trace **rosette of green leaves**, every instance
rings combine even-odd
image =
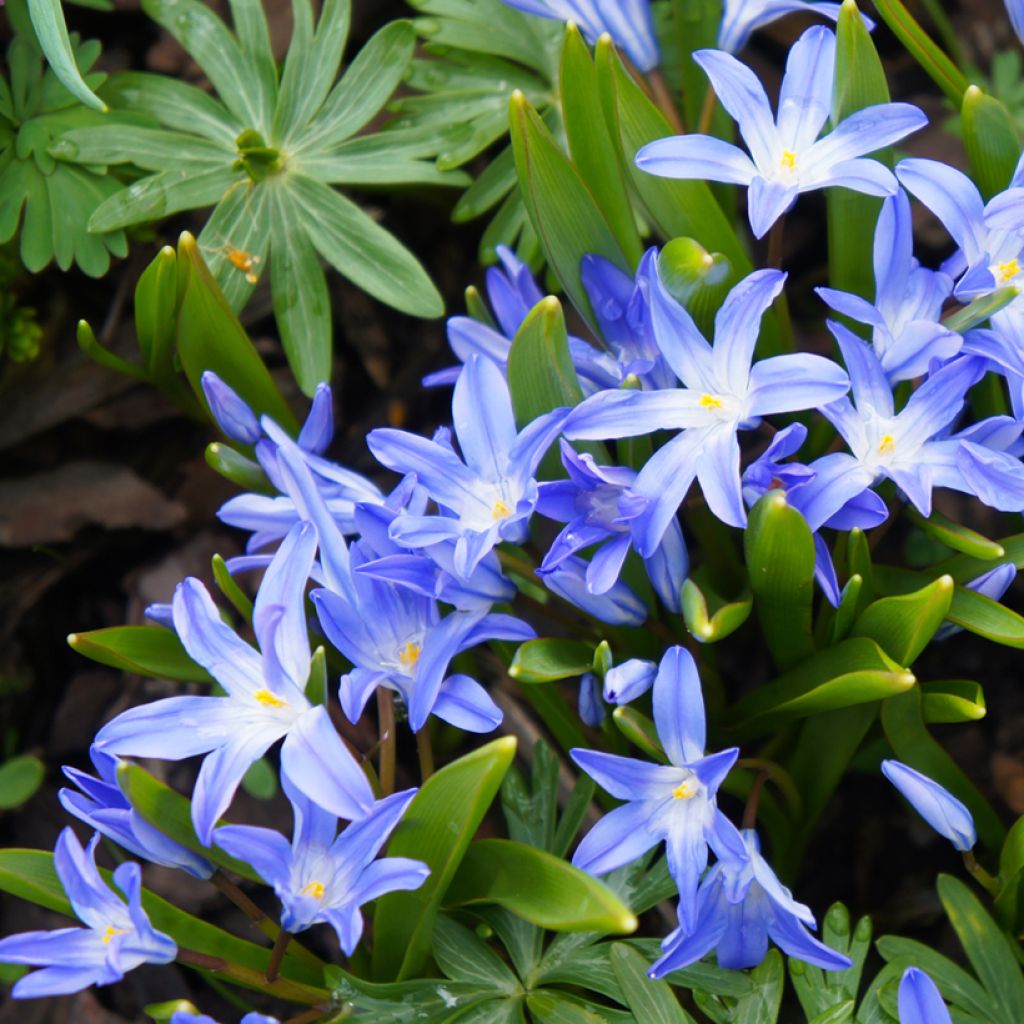
[[[201,0],[144,0],[142,7],[196,59],[217,92],[216,98],[186,83],[147,73],[115,75],[104,94],[110,105],[145,112],[159,121],[159,127],[98,126],[70,133],[54,150],[91,161],[132,164],[149,173],[102,204],[91,219],[91,230],[101,232],[153,220],[184,210],[215,207],[199,238],[200,249],[233,308],[241,310],[268,264],[274,311],[290,366],[307,394],[330,375],[331,314],[322,258],[363,290],[401,311],[426,318],[443,315],[443,300],[417,259],[334,185],[373,186],[465,184],[462,173],[439,171],[432,158],[437,148],[430,130],[392,131],[356,137],[374,119],[404,77],[413,53],[416,37],[408,21],[391,22],[368,42],[336,82],[350,24],[350,0],[327,0],[316,25],[309,0],[293,0],[294,29],[286,60],[277,68],[261,0],[231,0],[234,33]]]
[[[419,94],[401,98],[392,107],[404,128],[433,131],[439,138],[437,167],[448,170],[461,167],[507,136],[509,127],[508,100],[515,90],[522,91],[556,137],[564,139],[557,86],[564,29],[560,23],[525,15],[497,0],[409,0],[422,16],[412,21],[428,55],[413,61],[409,83]],[[481,241],[481,260],[493,263],[495,246],[502,244],[516,247],[520,258],[536,266],[542,259],[540,246],[516,185],[516,169],[511,145],[504,147],[456,204],[453,219],[465,223],[492,212],[492,220]]]
[[[100,204],[120,190],[121,184],[109,176],[102,160],[80,160],[67,155],[58,159],[48,151],[54,141],[67,131],[107,122],[114,131],[126,130],[123,117],[117,116],[113,120],[82,105],[61,84],[52,70],[44,69],[43,56],[30,33],[17,33],[7,48],[7,78],[0,77],[0,244],[11,240],[20,231],[20,258],[27,270],[37,273],[54,261],[65,271],[75,262],[85,274],[99,278],[108,271],[111,255],[124,256],[128,248],[124,233],[118,226],[93,234],[87,230],[88,221]],[[81,43],[73,36],[73,57],[92,88],[98,88],[106,76],[88,72],[102,49],[97,41]]]

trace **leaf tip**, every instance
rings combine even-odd
[[[80,634],[73,632],[67,635],[66,640],[67,644],[73,649],[78,651],[81,643]]]
[[[910,689],[917,683],[916,676],[911,672],[905,671],[896,675],[895,680],[901,691],[905,691]]]

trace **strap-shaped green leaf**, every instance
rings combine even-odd
[[[213,683],[212,677],[188,656],[176,632],[157,626],[120,626],[85,632],[73,633],[68,636],[68,644],[79,653],[99,663],[147,677],[204,683]]]
[[[483,986],[510,993],[520,990],[520,985],[514,974],[499,956],[474,932],[446,915],[442,914],[437,917],[434,928],[432,949],[433,955],[445,975],[453,980]]]
[[[1004,558],[1006,552],[1001,543],[989,539],[971,529],[949,519],[935,510],[927,519],[908,506],[907,515],[926,535],[954,550],[972,557],[988,560],[999,560]]]
[[[973,179],[986,199],[1006,189],[1009,185],[1020,157],[1021,145],[1020,133],[1010,113],[998,99],[986,94],[974,84],[965,90],[961,112],[964,142],[970,160]]]
[[[508,670],[508,674],[521,683],[546,683],[568,678],[574,678],[592,670],[594,649],[591,644],[567,638],[542,638],[527,641],[518,647]]]
[[[922,709],[924,721],[929,724],[947,724],[981,720],[986,715],[987,709],[984,692],[980,684],[972,680],[951,679],[947,680],[934,680],[921,683],[922,697]]]
[[[954,582],[952,577],[944,575],[928,585],[912,593],[879,599],[868,606],[858,617],[851,632],[852,636],[872,637],[900,666],[910,666],[923,651],[949,614],[954,594]]]
[[[87,85],[78,67],[64,17],[61,0],[27,0],[29,13],[37,39],[47,61],[60,82],[72,95],[87,107],[102,111],[107,109],[106,105]]]
[[[388,846],[388,856],[408,856],[426,863],[432,871],[425,883],[415,892],[393,892],[379,899],[375,918],[374,973],[377,978],[408,978],[421,970],[429,955],[433,927],[441,902],[472,838],[492,802],[516,752],[515,738],[504,736],[442,768],[427,780],[415,797]]]
[[[610,957],[612,968],[622,989],[626,1004],[639,1021],[649,1024],[694,1024],[693,1019],[680,1005],[667,981],[653,981],[646,976],[649,963],[641,953],[624,943],[616,943],[611,946]]]

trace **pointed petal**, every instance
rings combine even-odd
[[[662,658],[653,686],[653,712],[658,734],[667,755],[674,765],[681,766],[703,757],[706,738],[706,725],[701,684],[693,657],[685,648],[676,646],[669,649]]]
[[[748,218],[754,236],[759,239],[764,237],[781,216],[788,211],[797,198],[800,189],[794,184],[788,184],[758,176],[752,180],[747,196]]]
[[[886,197],[894,195],[898,189],[898,183],[892,172],[883,164],[876,160],[865,158],[856,158],[814,168],[801,182],[801,192],[828,187],[842,187],[867,195],[878,197]]]
[[[286,891],[291,882],[292,850],[286,838],[274,830],[249,826],[228,825],[217,828],[214,832],[214,843],[227,854],[251,866],[265,882],[279,891]]]
[[[726,391],[740,396],[746,392],[750,368],[763,317],[784,287],[787,275],[777,270],[760,270],[748,275],[731,290],[715,317],[715,335],[713,358],[716,380],[727,383]]]
[[[516,425],[505,377],[492,361],[472,354],[467,361],[454,390],[452,406],[453,423],[465,461],[472,472],[487,480],[498,481],[504,478],[508,464],[510,452],[516,440]]]
[[[648,557],[657,548],[696,476],[706,431],[693,429],[684,432],[664,445],[647,463],[638,476],[634,489],[637,494],[648,499],[649,505],[641,517],[630,524],[636,548],[643,557]]]
[[[360,876],[352,893],[353,902],[362,905],[390,892],[397,891],[413,891],[419,888],[430,874],[430,870],[425,863],[407,858],[389,857],[375,861]]]
[[[835,67],[836,38],[833,32],[821,25],[804,32],[790,50],[779,98],[777,121],[778,132],[783,149],[800,154],[816,140],[829,116]]]
[[[668,291],[661,278],[657,260],[645,258],[652,327],[655,341],[675,375],[688,387],[702,391],[714,390],[711,346],[700,332],[689,313]]]
[[[827,320],[826,325],[838,343],[848,371],[853,395],[860,414],[872,409],[880,418],[890,418],[894,412],[892,389],[876,354],[870,346],[838,322]]]
[[[334,428],[333,419],[333,400],[330,386],[326,383],[319,383],[316,388],[310,410],[298,436],[297,442],[300,448],[311,453],[322,454],[328,447],[333,437]]]
[[[724,523],[742,529],[748,521],[743,500],[740,472],[740,447],[735,427],[730,424],[723,424],[705,432],[700,458],[697,464],[697,477],[705,499],[711,512]]]
[[[706,180],[748,186],[757,173],[757,169],[747,154],[737,147],[712,136],[694,134],[661,139],[643,146],[638,152],[635,159],[636,166],[647,173],[666,178],[688,180]]]
[[[919,108],[907,103],[884,103],[860,109],[846,118],[807,152],[806,161],[817,173],[817,167],[828,167],[884,149],[927,125],[929,119]],[[890,194],[896,194],[894,186]]]
[[[586,834],[573,855],[572,862],[574,866],[593,875],[602,875],[632,862],[645,853],[659,841],[659,837],[648,829],[649,809],[645,802],[639,801],[622,805],[606,815]]]
[[[573,409],[565,423],[564,432],[569,439],[602,440],[644,435],[660,429],[681,429],[686,427],[703,425],[707,419],[707,410],[699,405],[700,397],[697,393],[675,388],[651,391],[621,390],[598,392]]]
[[[622,800],[633,801],[663,798],[678,784],[679,770],[670,767],[583,748],[574,748],[569,752],[575,763],[589,775],[611,795]]]
[[[466,675],[456,674],[446,678],[433,705],[432,713],[450,724],[464,731],[481,734],[491,732],[501,724],[503,713],[480,683]]]
[[[973,263],[982,256],[986,248],[986,234],[983,221],[984,213],[983,201],[977,188],[969,178],[958,170],[937,161],[913,158],[901,161],[896,168],[896,174],[901,184],[916,197],[938,217],[959,247],[964,250],[969,263]]]
[[[752,417],[756,417],[819,408],[842,397],[850,390],[850,378],[836,362],[821,356],[803,353],[772,357],[755,363],[750,373],[747,413]]]
[[[590,592],[596,594],[605,594],[617,581],[624,562],[631,546],[631,539],[629,534],[624,533],[616,536],[595,551],[586,574],[587,587]]]
[[[184,696],[167,698],[129,709],[105,725],[96,736],[96,743],[104,750],[112,754],[179,760],[208,752],[221,744],[239,728],[238,704],[230,698],[197,696]]]

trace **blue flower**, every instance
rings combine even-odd
[[[582,721],[593,728],[599,728],[606,717],[606,710],[601,697],[600,686],[597,676],[593,673],[587,672],[580,679],[578,699],[578,714]]]
[[[877,224],[874,242],[875,301],[873,305],[859,296],[826,288],[815,290],[836,311],[872,327],[872,344],[890,382],[914,379],[929,373],[934,364],[947,362],[960,351],[964,338],[939,323],[943,305],[952,293],[953,281],[950,275],[922,268],[913,255],[913,240],[910,202],[903,190],[884,202]]]
[[[543,576],[583,549],[598,545],[586,570],[586,584],[589,594],[606,594],[617,581],[632,543],[629,523],[643,512],[649,502],[631,491],[638,473],[627,467],[600,467],[591,455],[577,453],[564,439],[561,443],[562,462],[569,474],[569,479],[540,484],[537,511],[542,515],[567,524],[552,543],[538,571]],[[647,562],[648,574],[658,594],[669,609],[678,613],[681,607],[680,589],[687,575],[689,563],[681,528],[674,520]]]
[[[332,726],[325,707],[313,707],[304,695],[311,659],[303,596],[317,546],[317,531],[308,524],[297,524],[288,534],[268,568],[256,598],[253,623],[260,648],[259,652],[243,641],[224,623],[207,591],[199,581],[191,578],[179,585],[173,601],[174,626],[188,654],[215,678],[227,696],[178,696],[127,710],[102,728],[96,739],[99,750],[114,754],[178,760],[206,753],[192,799],[192,820],[201,841],[209,845],[216,822],[227,808],[245,772],[276,740],[285,739],[281,757],[294,782],[308,793],[330,793],[328,807],[342,817],[357,819],[373,802],[369,783]]]
[[[650,690],[658,674],[658,664],[642,659],[631,659],[609,669],[605,676],[603,692],[604,699],[610,703],[618,705],[628,704]]]
[[[203,1014],[195,1014],[183,1011],[177,1011],[170,1019],[169,1024],[219,1024],[213,1018]],[[263,1014],[252,1012],[247,1014],[241,1019],[240,1024],[279,1024],[278,1019]]]
[[[795,901],[790,891],[782,885],[761,854],[758,837],[754,829],[737,830],[723,815],[718,815],[715,825],[716,851],[723,855],[701,882],[697,897],[696,922],[692,928],[681,926],[662,942],[663,955],[650,969],[649,976],[656,979],[697,962],[715,948],[719,967],[738,969],[754,967],[764,959],[770,939],[790,956],[830,971],[845,970],[853,964],[850,960],[813,937],[807,930],[815,927],[815,919],[808,907]]]
[[[571,412],[563,430],[568,438],[598,440],[642,435],[663,429],[683,431],[664,445],[643,467],[630,490],[648,503],[629,524],[637,551],[646,558],[653,556],[695,477],[711,510],[722,521],[741,528],[747,521],[741,489],[739,431],[756,426],[762,416],[821,406],[842,396],[850,387],[844,370],[828,359],[808,354],[782,355],[752,364],[761,318],[782,289],[786,275],[774,270],[756,271],[733,288],[716,316],[714,347],[703,338],[687,311],[669,294],[652,263],[650,286],[654,329],[658,345],[684,388],[644,391],[606,391],[588,398]]]
[[[245,493],[228,500],[217,513],[226,524],[252,532],[247,548],[252,552],[283,538],[301,518],[287,493],[279,466],[279,450],[282,444],[295,442],[268,416],[258,420],[252,409],[212,371],[202,375],[202,386],[212,413],[226,435],[242,444],[254,446],[257,459],[278,495]],[[362,476],[322,457],[333,436],[332,394],[328,384],[320,384],[316,390],[310,411],[297,439],[297,445],[315,476],[333,515],[347,533],[354,532],[353,515],[355,502],[382,501],[382,495],[374,484]]]
[[[453,569],[460,578],[467,579],[486,555],[500,542],[522,543],[528,535],[528,522],[537,501],[538,489],[535,474],[541,459],[558,434],[567,412],[558,409],[533,421],[521,433],[517,433],[510,394],[500,370],[489,360],[472,354],[460,374],[453,396],[454,427],[464,459],[443,444],[406,432],[389,428],[373,430],[367,442],[380,463],[403,475],[414,472],[419,483],[442,510],[443,514],[419,516],[405,514],[392,523],[391,538],[404,548],[424,548],[441,543],[454,545]]]
[[[539,574],[546,588],[594,618],[609,625],[642,626],[648,618],[648,610],[641,598],[621,580],[616,581],[602,594],[594,594],[588,585],[589,566],[583,559],[576,556],[569,556],[556,565]]]
[[[545,18],[576,23],[587,40],[594,45],[603,34],[609,34],[617,46],[624,51],[640,71],[649,72],[659,65],[660,57],[649,0],[503,0],[507,5],[524,12]]]
[[[1021,40],[1024,41],[1024,0],[1006,0],[1006,7],[1009,18],[1016,33]]]
[[[112,840],[130,853],[163,866],[181,869],[198,878],[207,879],[214,873],[215,867],[205,858],[165,835],[140,816],[132,807],[119,786],[117,778],[118,759],[94,745],[90,748],[90,756],[99,778],[65,765],[64,773],[81,792],[64,787],[57,795],[64,809]]]
[[[170,937],[154,930],[141,903],[141,871],[137,863],[123,863],[114,871],[114,882],[125,898],[119,896],[103,882],[95,863],[95,849],[100,837],[96,834],[85,851],[69,827],[60,833],[54,852],[54,867],[76,916],[87,926],[23,933],[0,940],[0,962],[43,967],[19,980],[12,989],[14,998],[35,998],[75,993],[93,985],[106,985],[120,980],[128,972],[145,963],[168,964],[176,958],[178,948]]]
[[[294,811],[294,830],[291,844],[277,831],[260,827],[231,825],[218,828],[215,834],[218,845],[231,855],[251,865],[274,890],[282,904],[281,928],[295,934],[323,921],[335,929],[343,952],[349,957],[358,945],[363,929],[362,905],[393,891],[418,889],[430,872],[425,864],[405,858],[374,859],[405,812],[416,791],[399,792],[374,804],[364,817],[337,835],[337,817],[319,806],[292,785],[286,772],[281,780]]]
[[[925,972],[917,968],[911,967],[904,972],[898,991],[898,1008],[900,1024],[951,1024],[951,1016],[935,984]]]
[[[736,122],[751,154],[715,137],[693,134],[660,140],[643,147],[636,156],[637,166],[652,174],[672,178],[712,180],[748,186],[748,217],[755,236],[761,238],[792,205],[800,193],[837,185],[873,196],[894,195],[899,187],[891,171],[878,161],[863,157],[884,148],[926,125],[928,119],[916,106],[900,103],[879,104],[857,111],[819,139],[831,109],[835,59],[835,35],[820,25],[805,32],[791,49],[781,89],[777,120],[773,115],[763,87],[752,71],[725,51],[699,50],[693,56],[708,75],[719,100]]]
[[[725,0],[722,20],[718,37],[718,48],[729,53],[737,53],[744,47],[753,33],[790,13],[815,13],[836,21],[841,8],[841,3],[811,2],[804,0]],[[863,21],[870,27],[874,26],[866,16]]]
[[[737,747],[705,757],[705,718],[700,682],[691,654],[681,647],[672,647],[664,654],[653,687],[654,718],[659,738],[671,764],[658,765],[630,758],[578,748],[570,751],[574,761],[611,795],[626,802],[602,818],[582,840],[573,858],[574,865],[595,875],[605,874],[634,860],[664,839],[669,868],[680,892],[680,914],[684,930],[691,931],[697,922],[696,888],[708,862],[708,839],[716,816],[716,792],[738,757]]]
[[[886,760],[882,762],[882,772],[933,829],[951,842],[958,851],[965,852],[972,849],[977,839],[973,817],[965,805],[934,780],[896,760]]]

